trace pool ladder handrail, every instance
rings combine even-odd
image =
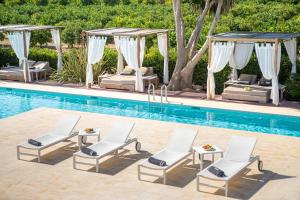
[[[165,102],[168,102],[168,98],[167,100],[168,96],[168,91],[167,84],[166,86],[165,84],[161,86],[161,103],[163,103],[163,90],[165,94]]]
[[[153,83],[152,83],[148,85],[148,102],[152,101],[151,100],[150,95],[151,97],[151,89],[153,93],[152,95],[153,97],[153,102],[155,99],[155,87]]]

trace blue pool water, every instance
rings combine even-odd
[[[174,122],[199,125],[251,131],[300,137],[300,117],[280,115],[266,114],[251,112],[247,112],[230,110],[188,106],[171,104],[150,103],[142,101],[126,100],[111,98],[78,95],[37,91],[29,90],[15,89],[0,87],[0,119],[37,108],[44,107],[81,111],[123,116]]]

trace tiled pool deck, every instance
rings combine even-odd
[[[97,114],[41,108],[11,117],[0,120],[0,142],[1,148],[0,155],[1,163],[0,174],[1,178],[0,185],[0,199],[73,199],[143,199],[147,200],[166,199],[184,199],[188,200],[195,199],[224,199],[222,191],[203,187],[204,192],[196,192],[196,177],[197,171],[190,160],[184,162],[171,170],[168,174],[167,186],[162,184],[160,179],[144,177],[145,181],[137,181],[137,164],[144,158],[165,147],[175,127],[196,127],[200,130],[194,144],[214,143],[225,149],[231,134],[247,135],[259,138],[254,154],[259,154],[264,162],[264,173],[258,171],[255,164],[250,167],[246,174],[236,177],[230,184],[229,198],[238,199],[300,199],[300,172],[299,168],[300,162],[300,138],[271,135],[224,129],[180,124]],[[72,153],[77,150],[76,136],[69,142],[61,143],[44,151],[43,163],[38,163],[30,158],[24,158],[32,162],[16,160],[16,145],[32,137],[37,136],[51,129],[56,119],[64,113],[76,113],[81,115],[81,119],[76,129],[88,127],[100,127],[104,136],[110,124],[118,120],[130,120],[136,123],[132,135],[138,137],[142,144],[143,153],[139,154],[134,149],[134,145],[128,147],[130,151],[124,153],[120,158],[112,157],[107,157],[100,167],[100,174],[95,173],[94,169],[74,170],[72,166]],[[88,142],[96,142],[92,140]]]
[[[161,184],[161,180],[152,177],[144,177],[144,181],[137,181],[137,164],[144,158],[158,151],[166,146],[173,130],[177,127],[197,127],[199,132],[194,145],[212,143],[226,149],[230,136],[234,134],[258,137],[258,142],[254,154],[258,154],[264,162],[264,171],[260,173],[254,163],[247,171],[234,179],[230,184],[229,199],[261,199],[265,200],[272,199],[300,199],[300,138],[225,129],[173,123],[89,113],[42,108],[0,120],[0,143],[1,147],[0,156],[1,167],[0,172],[0,199],[31,199],[71,199],[99,199],[142,200],[170,199],[174,200],[211,199],[224,199],[223,192],[216,189],[203,187],[203,192],[196,192],[196,174],[198,165],[193,166],[191,160],[184,161],[169,171],[167,185]],[[103,137],[106,133],[110,124],[118,120],[130,120],[136,123],[132,135],[138,137],[142,144],[143,153],[137,153],[134,149],[134,145],[129,146],[129,150],[119,157],[106,157],[100,167],[100,174],[95,173],[93,169],[83,167],[82,170],[73,170],[72,165],[72,155],[77,149],[77,137],[72,138],[71,141],[58,144],[44,151],[42,163],[37,163],[35,159],[23,157],[28,161],[16,160],[16,145],[28,139],[39,135],[50,130],[56,119],[64,113],[81,114],[81,119],[75,129],[90,127],[100,127]],[[300,112],[298,108],[259,106],[213,101],[177,98],[173,97],[169,99],[172,103],[179,103],[203,106],[218,107],[231,109],[293,115],[300,116]],[[143,94],[134,94],[93,90],[78,89],[11,82],[0,82],[1,86],[43,90],[121,98],[128,98],[140,100],[147,100],[147,96]],[[90,143],[96,142],[89,138]]]

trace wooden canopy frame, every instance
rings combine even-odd
[[[273,70],[277,71],[278,63],[277,64],[278,56],[278,47],[280,43],[286,41],[291,40],[295,38],[299,38],[300,37],[300,33],[289,33],[269,32],[227,32],[225,33],[221,33],[211,36],[208,37],[208,41],[209,45],[208,50],[208,66],[210,67],[211,63],[212,51],[212,43],[215,42],[237,42],[268,43],[274,43],[275,45],[274,67],[275,69]],[[212,96],[210,92],[209,92],[207,96],[207,99],[212,99]]]
[[[152,35],[156,35],[160,33],[164,34],[162,33],[168,34],[169,30],[170,29],[152,29],[134,28],[107,28],[103,29],[98,29],[86,31],[84,31],[87,35],[92,36],[92,35],[97,36],[121,36],[140,37]]]
[[[37,30],[45,30],[58,29],[62,29],[65,27],[61,26],[51,26],[35,25],[5,25],[1,26],[0,24],[0,32],[12,32],[21,31],[25,31],[29,32]]]
[[[25,47],[27,46],[26,42],[26,38],[25,33],[28,32],[36,31],[41,30],[59,30],[65,28],[62,26],[52,26],[34,25],[2,25],[4,26],[0,26],[0,32],[8,33],[9,32],[22,32],[23,34],[23,42]],[[25,67],[25,72],[26,76],[24,76],[24,79],[25,83],[30,81],[29,80],[28,67]],[[27,50],[28,49],[24,48],[24,54],[26,58],[27,56]],[[62,52],[61,45],[60,43],[60,52]],[[60,39],[61,37],[61,31],[60,33]]]
[[[139,67],[141,63],[140,58],[140,43],[141,37],[144,37],[152,35],[165,34],[167,35],[167,48],[168,56],[167,56],[169,59],[169,29],[153,29],[135,28],[107,28],[103,29],[99,29],[84,31],[85,32],[87,36],[100,36],[98,37],[104,36],[108,37],[121,36],[133,37],[137,39],[137,53],[138,65]],[[91,87],[90,83],[87,87],[89,88]],[[88,39],[87,42],[88,44]]]

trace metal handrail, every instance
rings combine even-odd
[[[167,100],[168,94],[168,89],[166,85],[163,85],[161,88],[161,103],[163,103],[163,90],[164,88],[165,96],[165,101],[168,102],[168,98]]]
[[[153,92],[153,100],[155,100],[155,87],[153,83],[152,83],[148,85],[148,102],[152,101],[151,100],[150,98],[151,94],[151,89]]]

